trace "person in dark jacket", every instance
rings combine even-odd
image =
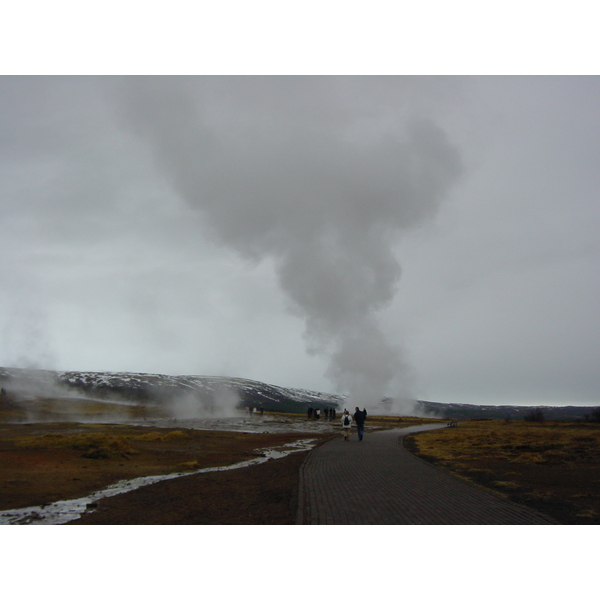
[[[361,411],[356,407],[353,417],[356,424],[358,437],[359,441],[362,441],[364,434],[364,424],[366,419],[367,413],[366,408]]]

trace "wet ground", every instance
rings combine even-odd
[[[267,448],[258,451],[262,456],[235,463],[231,465],[199,469],[188,472],[179,472],[160,475],[149,476],[120,481],[92,494],[79,498],[54,502],[48,505],[28,507],[0,512],[0,525],[9,524],[46,524],[51,525],[64,524],[77,519],[85,512],[93,511],[97,507],[100,500],[131,492],[140,488],[164,481],[206,473],[226,471],[248,467],[266,462],[270,460],[283,458],[295,452],[307,451],[314,447],[314,438],[287,443],[277,448]]]
[[[251,433],[327,433],[337,431],[339,427],[339,420],[329,421],[323,419],[315,420],[309,420],[303,416],[286,417],[280,416],[259,415],[245,416],[228,417],[177,419],[160,419],[146,420],[143,424],[159,427],[178,427],[187,429],[221,431],[231,431]]]
[[[254,415],[239,415],[230,418],[149,419],[131,424],[62,422],[52,423],[0,424],[0,524],[58,524],[70,522],[86,512],[94,511],[101,500],[169,480],[255,466],[296,453],[305,453],[319,441],[335,433],[337,422],[309,421],[304,416]]]

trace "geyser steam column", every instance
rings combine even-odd
[[[386,339],[375,315],[393,299],[401,272],[392,247],[400,234],[436,214],[440,202],[462,171],[459,154],[440,127],[428,116],[408,117],[405,101],[421,93],[417,79],[407,83],[406,78],[377,78],[380,86],[372,86],[373,78],[320,77],[214,78],[128,78],[122,82],[121,107],[125,125],[150,144],[157,163],[178,193],[203,213],[221,242],[250,258],[272,257],[276,263],[279,285],[305,320],[308,351],[329,356],[328,374],[342,391],[364,398],[378,399],[393,394],[396,378],[404,372],[400,351]]]

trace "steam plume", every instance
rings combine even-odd
[[[274,258],[279,282],[293,309],[305,319],[308,350],[329,356],[328,374],[341,390],[360,397],[378,398],[396,392],[404,371],[401,350],[383,335],[376,313],[392,301],[402,272],[392,250],[398,236],[435,215],[440,202],[462,171],[458,152],[431,118],[408,118],[402,93],[414,100],[414,85],[402,85],[402,79],[269,77],[244,78],[147,78],[124,81],[120,94],[121,117],[128,128],[150,144],[157,163],[182,198],[201,211],[220,242],[251,259]]]

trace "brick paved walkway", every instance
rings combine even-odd
[[[358,441],[355,430],[349,443],[341,439],[326,443],[310,453],[301,468],[297,524],[350,524],[391,525],[395,524],[476,525],[492,524],[497,525],[553,524],[552,519],[526,507],[505,500],[494,494],[451,475],[414,456],[402,447],[401,437],[409,433],[439,427],[425,426],[375,432],[367,432],[362,442]]]

